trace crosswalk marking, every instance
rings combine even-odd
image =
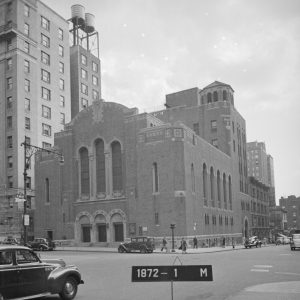
[[[274,266],[270,265],[255,265],[252,267],[257,268],[271,268]]]
[[[249,271],[256,272],[269,272],[269,270],[267,269],[252,269]]]

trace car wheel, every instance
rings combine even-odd
[[[59,293],[60,297],[64,300],[69,300],[74,299],[77,293],[78,287],[77,281],[72,277],[69,277],[65,280],[62,291]]]
[[[120,253],[124,253],[124,249],[120,247],[118,249],[119,254]]]
[[[39,249],[40,251],[44,251],[44,247],[42,246],[40,246]]]
[[[144,247],[140,249],[140,253],[144,253],[142,254],[146,253],[146,249]]]

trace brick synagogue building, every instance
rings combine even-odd
[[[215,81],[203,89],[194,88],[172,94],[166,96],[165,110],[139,114],[137,108],[128,108],[120,104],[96,100],[89,106],[78,113],[63,131],[55,134],[55,147],[64,155],[64,165],[59,165],[58,158],[46,153],[37,154],[35,162],[36,188],[35,236],[42,236],[46,234],[54,239],[72,239],[78,244],[112,245],[132,236],[141,235],[153,236],[158,238],[171,235],[170,224],[176,224],[175,237],[180,240],[183,235],[189,240],[195,236],[203,243],[217,246],[224,237],[229,243],[233,239],[237,242],[249,235],[248,218],[241,213],[241,202],[248,199],[248,188],[245,121],[235,108],[233,90],[230,85]]]

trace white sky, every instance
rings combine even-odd
[[[68,20],[71,16],[71,5],[78,4],[85,6],[85,12],[94,14],[96,18],[96,29],[99,33],[100,41],[100,57],[102,65],[102,96],[104,100],[121,103],[129,107],[137,107],[141,112],[162,109],[166,94],[194,87],[202,88],[216,80],[230,84],[235,91],[235,105],[237,109],[246,120],[248,142],[257,140],[266,143],[266,150],[274,160],[276,199],[290,195],[300,196],[300,52],[300,0],[77,0],[43,0],[43,2]]]

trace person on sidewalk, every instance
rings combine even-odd
[[[162,241],[162,245],[161,252],[165,249],[167,253],[167,242],[165,236]]]
[[[223,248],[225,248],[226,242],[226,240],[224,236],[223,239],[222,244]]]
[[[193,248],[196,249],[198,248],[198,242],[196,237],[194,237],[193,242]]]
[[[187,244],[184,238],[182,238],[181,242],[181,246],[182,254],[186,254],[187,252],[186,253],[187,248]]]

